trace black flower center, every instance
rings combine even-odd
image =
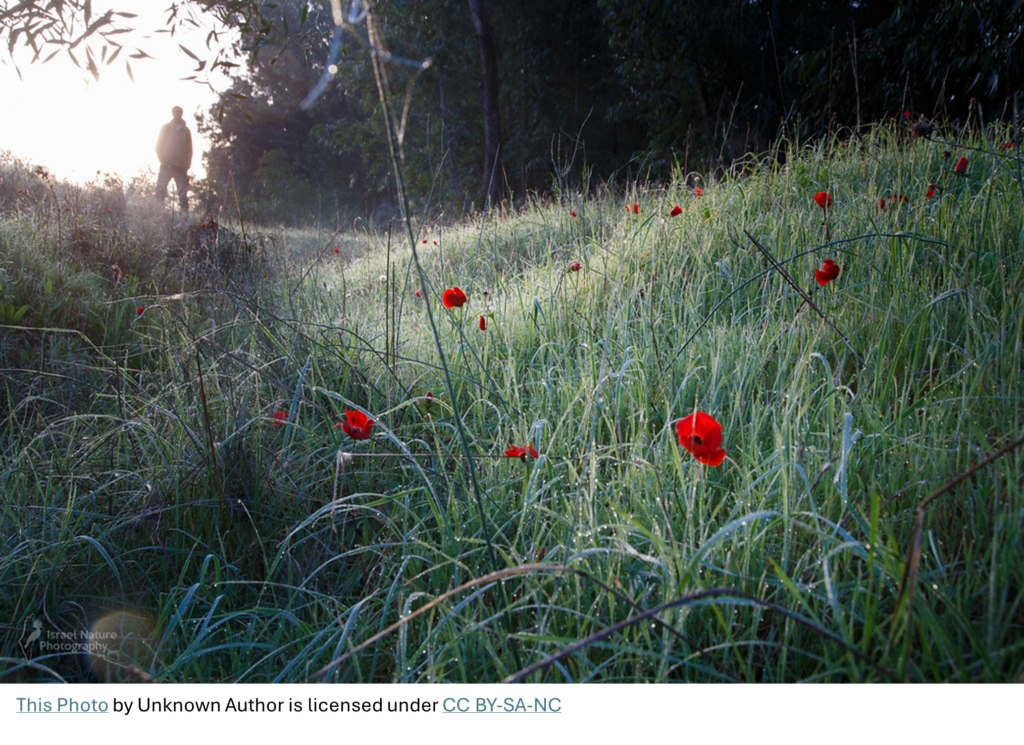
[[[703,443],[702,439],[700,436],[694,435],[692,438],[692,442],[696,445],[702,445]]]

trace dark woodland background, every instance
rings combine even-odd
[[[993,0],[986,2],[859,0],[701,0],[390,0],[374,7],[374,22],[382,47],[395,57],[432,62],[424,71],[405,64],[386,64],[389,103],[396,120],[404,119],[404,155],[410,197],[416,209],[466,210],[627,176],[660,179],[672,172],[729,168],[751,153],[780,159],[794,142],[892,120],[904,125],[925,120],[952,127],[1014,117],[1022,78],[1021,36],[1024,19],[1021,0]],[[208,198],[221,204],[250,203],[267,219],[296,224],[366,217],[385,221],[394,211],[390,158],[375,75],[364,42],[346,33],[335,81],[307,112],[298,106],[322,73],[333,28],[329,4],[282,0],[247,17],[238,51],[246,58],[221,102],[199,122],[215,142],[208,159]]]

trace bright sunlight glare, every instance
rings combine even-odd
[[[208,113],[218,97],[212,87],[227,88],[225,75],[188,81],[182,79],[195,74],[197,63],[180,50],[179,44],[209,58],[234,37],[223,32],[207,51],[206,40],[211,28],[178,28],[173,37],[166,29],[166,11],[161,4],[113,0],[93,9],[98,14],[109,8],[136,13],[139,17],[127,20],[134,30],[118,38],[126,46],[112,66],[101,65],[98,82],[61,52],[47,63],[32,63],[30,49],[15,50],[14,62],[5,54],[0,60],[0,149],[33,165],[46,166],[57,178],[80,183],[91,181],[99,172],[116,174],[127,180],[139,174],[154,173],[158,167],[154,149],[160,127],[171,119],[171,107],[179,105],[193,134],[194,154],[191,175],[204,176],[203,156],[209,141],[197,131],[195,114]],[[148,53],[153,59],[128,59],[138,48]],[[103,45],[98,37],[93,43],[96,54]],[[133,79],[126,70],[125,61],[130,61]]]

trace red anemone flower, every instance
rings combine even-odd
[[[956,164],[954,168],[955,173],[961,176],[965,176],[967,168],[968,162],[967,157],[961,157]]]
[[[442,296],[442,304],[448,309],[462,307],[467,301],[467,296],[460,288],[456,287],[445,290]]]
[[[288,412],[281,411],[277,411],[272,416],[274,425],[280,427],[287,423],[289,416]]]
[[[814,200],[820,208],[825,209],[832,205],[832,198],[830,194],[824,191],[821,191],[814,195]]]
[[[726,450],[720,447],[722,440],[722,427],[713,417],[703,412],[699,411],[680,420],[676,424],[677,435],[682,446],[695,456],[698,462],[711,466],[718,466],[725,460]]]
[[[578,272],[582,268],[580,262],[574,260],[569,266],[569,270],[573,272]]]
[[[336,424],[333,428],[341,427],[345,433],[354,439],[359,440],[369,439],[374,420],[370,419],[362,411],[350,411],[346,409],[345,414],[347,421]]]
[[[675,217],[682,213],[682,208],[678,205],[674,206],[670,212],[670,217]]]
[[[486,321],[484,316],[480,316],[479,319],[479,329],[482,331],[486,331]]]
[[[841,268],[830,259],[826,259],[821,270],[815,270],[815,276],[817,283],[821,286],[825,286],[829,282],[838,278]]]

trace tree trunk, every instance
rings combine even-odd
[[[447,157],[450,169],[453,189],[463,199],[464,205],[466,200],[461,188],[455,163],[454,150],[454,137],[449,137],[447,130],[447,115],[446,98],[444,82],[444,71],[441,67],[438,71],[440,111],[441,115],[441,132],[442,142],[447,151],[441,157]]]
[[[485,208],[498,203],[500,199],[500,185],[503,177],[500,156],[501,134],[501,123],[499,105],[499,82],[497,62],[497,46],[492,27],[483,0],[468,0],[478,41],[481,64],[481,81],[483,104],[484,136],[483,196]]]

